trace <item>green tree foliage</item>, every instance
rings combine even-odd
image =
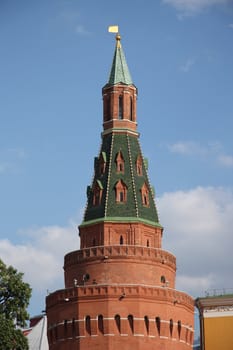
[[[11,266],[7,267],[0,258],[0,350],[27,350],[28,348],[27,340],[19,328],[26,326],[26,322],[29,318],[29,314],[27,312],[27,306],[28,306],[31,294],[31,289],[29,285],[23,281],[23,274],[19,272]]]

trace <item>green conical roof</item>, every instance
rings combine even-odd
[[[91,187],[89,185],[87,193],[88,197],[87,205],[84,216],[84,220],[82,224],[99,221],[118,221],[123,222],[136,221],[140,221],[151,224],[156,226],[160,226],[156,207],[154,200],[154,194],[148,178],[146,161],[143,161],[141,175],[138,174],[136,164],[138,157],[143,159],[138,138],[136,135],[116,133],[108,133],[110,134],[104,135],[99,156],[95,160],[94,178]],[[116,185],[120,180],[126,185],[127,191],[127,199],[125,203],[116,203]],[[103,191],[100,205],[93,205],[94,189],[96,185]],[[143,205],[141,190],[144,184],[148,184],[149,194],[148,198],[149,202],[148,206]],[[124,173],[117,172],[116,158],[120,151],[124,160]],[[100,172],[102,158],[101,155],[103,152],[106,156],[106,167],[104,173]]]
[[[127,64],[126,60],[120,40],[120,36],[119,33],[116,37],[116,46],[112,64],[109,78],[108,83],[108,85],[113,85],[121,83],[128,85],[132,85],[133,84],[132,80]]]

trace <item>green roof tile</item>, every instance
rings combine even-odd
[[[148,221],[158,225],[159,221],[156,206],[155,206],[153,189],[150,185],[145,165],[143,162],[142,175],[137,175],[136,165],[136,161],[139,154],[142,157],[138,136],[125,133],[112,133],[103,136],[103,140],[100,152],[100,156],[105,151],[107,159],[105,174],[100,174],[98,162],[95,162],[95,172],[91,188],[93,188],[95,183],[100,183],[100,180],[103,188],[103,193],[100,205],[93,205],[93,191],[89,191],[88,201],[84,217],[84,222],[101,219],[106,220],[120,217],[123,220],[129,217],[138,220]],[[120,179],[127,185],[127,199],[126,203],[116,203],[115,185]],[[144,206],[142,202],[141,189],[144,183],[147,183],[149,187],[149,207]],[[124,173],[117,172],[116,162],[115,160],[119,151],[121,151],[125,162]]]

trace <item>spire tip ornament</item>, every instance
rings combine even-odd
[[[121,46],[120,42],[121,38],[121,37],[119,33],[119,27],[116,25],[112,26],[109,26],[108,28],[108,32],[112,33],[116,33],[116,45],[119,49]]]
[[[119,33],[119,27],[116,25],[112,26],[109,26],[108,28],[108,32],[113,33]]]

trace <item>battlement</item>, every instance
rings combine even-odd
[[[87,248],[70,252],[65,257],[64,266],[68,267],[79,262],[88,261],[96,259],[114,259],[122,257],[127,258],[134,258],[153,261],[170,266],[174,271],[176,268],[176,260],[175,256],[170,253],[166,251],[161,249],[141,246],[119,245],[114,245],[112,246],[99,246]]]
[[[163,287],[159,287],[157,286],[153,287],[146,285],[129,285],[119,284],[117,285],[98,285],[78,286],[71,288],[59,290],[55,292],[48,295],[46,299],[47,309],[58,303],[65,303],[83,299],[106,299],[106,297],[114,298],[119,300],[122,296],[127,299],[131,298],[135,298],[161,301],[165,301],[172,304],[176,305],[180,305],[184,306],[189,309],[194,307],[194,301],[190,296],[183,292],[178,291],[174,289]]]

